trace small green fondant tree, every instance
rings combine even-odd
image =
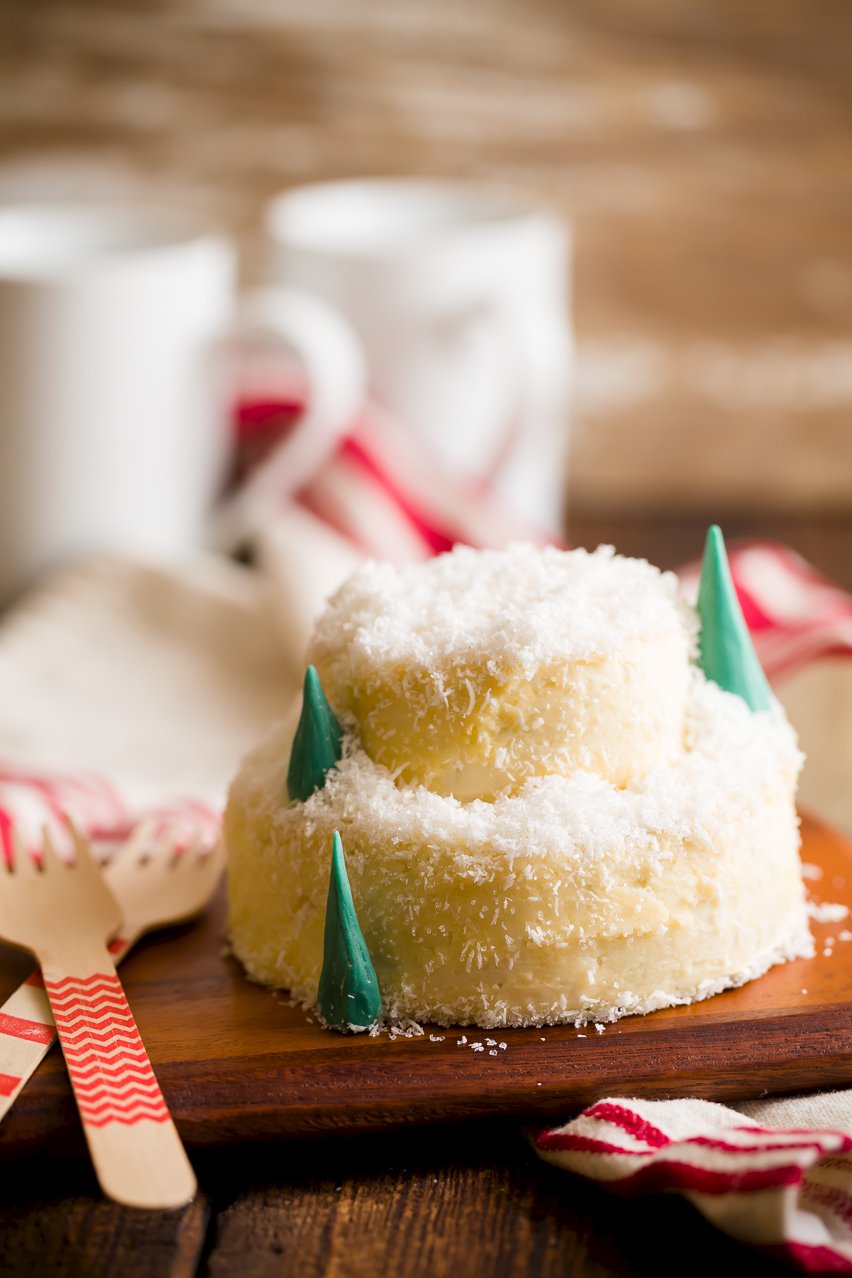
[[[317,998],[319,1013],[326,1024],[337,1029],[368,1028],[381,1017],[382,1005],[380,989],[369,951],[360,928],[354,906],[339,832],[334,832],[324,937],[324,957]]]
[[[288,794],[291,800],[303,802],[324,785],[328,772],[336,766],[342,755],[342,735],[340,725],[325,696],[318,673],[313,665],[309,665],[305,674],[302,710],[293,743],[287,777]]]
[[[763,711],[772,708],[773,696],[749,634],[731,577],[724,539],[718,525],[712,525],[708,530],[703,559],[697,605],[700,621],[699,664],[705,675],[725,690],[740,696],[753,711]]]

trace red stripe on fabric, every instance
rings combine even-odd
[[[806,1272],[818,1274],[852,1274],[852,1259],[831,1248],[823,1246],[815,1246],[792,1241],[773,1247],[761,1247],[762,1251],[781,1258],[794,1260],[798,1266]]]
[[[271,398],[273,399],[241,399],[236,404],[234,414],[238,438],[251,438],[256,432],[256,428],[277,425],[281,433],[292,426],[297,418],[305,411],[305,400]]]
[[[619,1127],[636,1138],[655,1148],[661,1148],[671,1143],[670,1139],[665,1133],[638,1114],[628,1108],[604,1101],[593,1106],[585,1112],[585,1117],[593,1117]]]
[[[650,1150],[627,1149],[604,1139],[574,1132],[547,1131],[541,1134],[536,1141],[537,1148],[617,1155],[646,1158],[651,1157]],[[698,1135],[679,1142],[680,1147],[696,1146],[736,1154],[762,1154],[809,1149],[835,1154],[836,1150],[827,1151],[822,1143],[817,1140],[801,1141],[786,1141],[773,1144],[759,1144],[739,1145],[720,1139]],[[662,1148],[673,1143],[656,1129],[651,1129],[663,1138],[663,1145],[657,1144],[651,1148]],[[596,1107],[583,1115],[599,1117]],[[852,1147],[852,1139],[846,1137],[844,1141]],[[618,1123],[622,1129],[628,1131],[626,1124]]]
[[[12,854],[12,840],[13,824],[11,816],[5,808],[0,808],[0,848],[2,848],[3,858],[8,869],[12,868],[13,861]]]
[[[356,439],[349,437],[342,444],[340,452],[355,462],[377,480],[433,552],[437,554],[450,550],[455,543],[455,539],[429,522],[421,512],[415,508],[409,497],[404,493],[396,481]]]
[[[775,628],[776,623],[760,606],[754,598],[737,580],[735,572],[732,568],[732,578],[736,594],[747,626],[750,632],[756,633]]]
[[[0,1012],[0,1033],[19,1039],[44,1044],[52,1043],[55,1033],[53,1026],[13,1016]]]
[[[11,1096],[22,1082],[22,1078],[0,1073],[0,1096]]]
[[[824,1143],[818,1140],[813,1139],[809,1141],[780,1141],[772,1143],[740,1145],[717,1138],[698,1135],[689,1139],[684,1143],[725,1152],[750,1154],[757,1153],[768,1153],[812,1149],[823,1152],[828,1152]],[[773,1137],[786,1134],[782,1132],[775,1133],[767,1132],[767,1136]],[[837,1152],[832,1148],[831,1153]]]
[[[852,1149],[852,1136],[845,1132],[838,1129],[826,1128],[800,1128],[766,1129],[749,1125],[740,1125],[732,1128],[731,1130],[747,1133],[759,1133],[766,1132],[771,1135],[813,1137],[815,1129],[822,1134],[827,1134],[837,1139],[842,1144],[843,1150],[833,1151],[837,1153]]]
[[[561,1150],[609,1155],[623,1155],[646,1159],[653,1156],[649,1149],[641,1150],[627,1149],[616,1145],[602,1139],[571,1132],[546,1132],[539,1136],[536,1142],[537,1149],[548,1150]]]
[[[829,1211],[843,1222],[846,1227],[852,1229],[852,1195],[835,1186],[822,1184],[807,1180],[804,1184],[801,1197],[803,1202],[814,1202]]]
[[[646,1165],[614,1181],[602,1181],[597,1177],[593,1178],[617,1194],[632,1195],[677,1190],[718,1197],[728,1194],[745,1194],[800,1185],[804,1174],[797,1164],[788,1164],[778,1167],[733,1173],[716,1171],[679,1160],[658,1157]]]
[[[100,842],[120,841],[130,837],[137,824],[135,820],[128,818],[123,818],[117,822],[106,824],[95,823],[87,825],[86,832],[89,839]]]

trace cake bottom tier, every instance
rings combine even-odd
[[[325,787],[304,804],[288,804],[285,781],[293,725],[280,727],[245,763],[233,785],[226,814],[231,944],[250,976],[313,1005],[322,963],[324,917],[333,831],[340,830],[359,922],[371,953],[388,1017],[491,1028],[611,1019],[705,997],[763,974],[772,964],[812,953],[798,858],[798,826],[793,799],[800,758],[789,726],[768,715],[753,715],[740,701],[695,676],[683,759],[649,773],[638,787],[618,789],[591,773],[535,780],[513,797],[463,804],[420,787],[400,788],[354,744]]]

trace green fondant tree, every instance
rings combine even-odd
[[[324,957],[317,998],[319,1012],[325,1023],[337,1029],[368,1028],[380,1018],[382,1007],[380,989],[369,951],[359,926],[347,873],[340,834],[335,831],[334,835],[324,934]]]
[[[342,752],[340,725],[325,696],[318,673],[313,665],[309,665],[305,674],[302,710],[293,743],[287,777],[288,794],[291,800],[303,802],[324,785],[327,774],[340,761]]]
[[[723,536],[717,524],[708,529],[703,559],[697,605],[700,621],[699,664],[706,676],[725,690],[740,696],[753,711],[769,710],[773,704],[773,696],[751,640],[732,580]]]

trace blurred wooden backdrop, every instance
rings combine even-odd
[[[670,515],[692,511],[847,512],[852,496],[852,6],[845,0],[370,0],[79,0],[0,0],[0,195],[159,185],[191,196],[250,241],[262,202],[285,185],[335,175],[423,173],[508,179],[536,189],[571,220],[576,236],[575,310],[581,356],[572,431],[570,498],[574,510]]]

